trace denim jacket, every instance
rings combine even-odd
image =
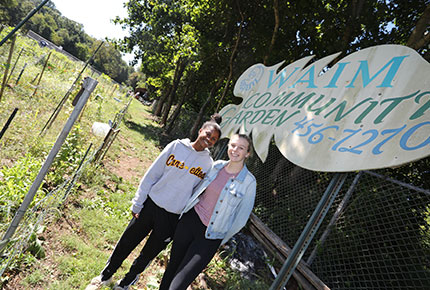
[[[222,244],[226,243],[230,238],[244,227],[251,213],[254,203],[256,191],[256,179],[249,171],[245,165],[236,178],[229,179],[220,194],[208,225],[205,235],[206,239],[222,239]],[[211,170],[206,175],[202,182],[196,189],[181,214],[187,212],[191,209],[199,202],[199,198],[211,182],[215,179],[219,172],[229,161],[220,160],[215,162]]]

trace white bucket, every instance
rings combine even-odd
[[[108,133],[111,128],[109,124],[97,122],[94,122],[91,130],[94,135],[99,137],[103,137],[104,138]]]

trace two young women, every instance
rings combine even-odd
[[[110,284],[112,276],[135,247],[152,231],[138,258],[134,261],[129,271],[114,289],[126,289],[137,281],[139,275],[159,253],[166,247],[174,233],[174,241],[172,247],[170,260],[159,289],[186,289],[211,260],[220,245],[226,242],[246,224],[253,207],[256,189],[256,180],[246,167],[244,161],[250,155],[251,141],[247,135],[234,135],[230,140],[228,147],[229,161],[217,161],[208,173],[212,163],[207,148],[213,146],[220,136],[220,128],[215,122],[206,122],[200,130],[198,138],[191,144],[188,139],[174,141],[166,147],[142,179],[132,205],[133,218],[120,239],[101,274],[93,279],[92,284],[98,286]],[[194,175],[203,181],[195,180]],[[178,225],[179,213],[181,217]]]
[[[132,218],[117,244],[101,274],[93,279],[86,289],[98,289],[101,285],[110,285],[113,275],[132,251],[145,237],[149,236],[140,254],[134,261],[129,271],[116,287],[116,289],[126,289],[137,281],[139,275],[149,264],[167,245],[173,236],[180,214],[197,186],[202,181],[213,164],[208,148],[212,147],[218,140],[222,133],[219,124],[222,118],[218,115],[213,117],[213,121],[205,122],[200,130],[197,138],[193,143],[188,139],[176,140],[168,144],[147,171],[140,183],[132,204]]]
[[[225,243],[245,225],[253,208],[256,190],[256,179],[248,170],[244,162],[250,153],[251,142],[247,135],[232,135],[228,145],[228,151],[229,161],[217,161],[196,190],[182,212],[174,237],[169,263],[162,279],[160,290],[185,290],[207,265],[215,254],[219,246]]]

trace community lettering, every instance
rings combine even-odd
[[[416,51],[407,47],[396,45],[382,45],[364,49],[353,53],[333,63],[341,53],[332,54],[311,63],[312,56],[308,56],[293,62],[283,67],[283,62],[269,67],[262,64],[256,64],[248,68],[239,78],[234,87],[234,95],[244,100],[239,105],[229,104],[220,111],[223,117],[222,128],[224,138],[238,131],[252,135],[255,151],[264,162],[272,139],[282,154],[291,161],[307,169],[325,171],[349,171],[397,166],[430,155],[430,84],[429,80],[430,66]]]
[[[411,115],[407,116],[409,120],[414,120],[424,115],[425,111],[430,108],[430,101],[424,102],[422,98],[429,95],[430,91],[421,92],[417,91],[406,96],[389,98],[379,100],[369,97],[359,102],[352,105],[346,100],[326,96],[321,93],[318,97],[315,92],[307,93],[303,92],[297,93],[284,91],[279,95],[273,96],[271,92],[257,93],[249,97],[243,104],[241,108],[230,108],[223,113],[235,113],[232,117],[226,116],[222,126],[223,127],[232,123],[237,124],[256,124],[269,125],[279,127],[295,115],[309,112],[316,116],[320,115],[325,119],[333,115],[333,122],[340,121],[350,114],[355,113],[354,124],[360,124],[373,110],[377,111],[376,117],[372,118],[371,123],[376,124],[381,123],[387,115],[396,110],[399,105],[410,101],[411,105],[421,104]]]

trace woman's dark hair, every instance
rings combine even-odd
[[[214,113],[216,114],[211,115],[211,120],[212,120],[218,124],[221,124],[222,120],[222,116],[218,113]]]
[[[208,127],[212,127],[213,128],[217,131],[218,131],[220,138],[222,134],[220,125],[219,125],[222,121],[222,116],[218,113],[216,113],[211,116],[211,120],[204,123],[201,128],[203,129]]]

